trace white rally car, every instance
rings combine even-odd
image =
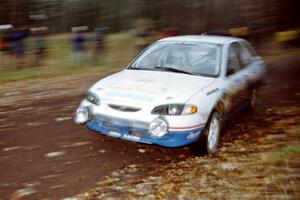
[[[75,123],[84,124],[90,129],[106,135],[133,141],[170,147],[178,147],[190,144],[200,152],[212,154],[216,151],[223,122],[229,118],[232,114],[245,108],[253,106],[257,88],[264,76],[265,70],[264,62],[258,57],[249,43],[242,39],[230,37],[200,35],[202,36],[181,36],[165,38],[154,43],[133,60],[129,66],[120,72],[107,77],[97,82],[89,89],[86,97],[81,103],[75,114]]]

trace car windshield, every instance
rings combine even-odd
[[[170,71],[174,72],[215,77],[218,76],[220,69],[220,46],[214,44],[202,43],[185,43],[163,42],[158,42],[150,47],[137,58],[133,62],[128,69],[153,70]]]

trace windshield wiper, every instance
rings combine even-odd
[[[143,70],[143,68],[135,67],[129,67],[126,69],[139,70]]]
[[[134,67],[130,67],[126,69],[133,70],[154,70],[152,68],[148,68]]]
[[[168,67],[157,66],[153,68],[156,69],[161,69],[165,71],[175,72],[178,73],[183,73],[185,74],[196,75],[194,74],[193,73],[182,70],[176,68]]]

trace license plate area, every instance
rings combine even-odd
[[[109,131],[108,134],[113,137],[120,138],[121,137],[121,133],[116,131]]]

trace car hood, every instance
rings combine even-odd
[[[197,93],[213,82],[216,79],[202,76],[188,75],[187,74],[159,71],[131,70],[124,70],[99,81],[91,87],[90,91],[99,96],[101,100],[124,103],[126,104],[137,105],[141,104],[148,105],[152,104],[157,105],[169,103],[184,103],[196,93]]]

